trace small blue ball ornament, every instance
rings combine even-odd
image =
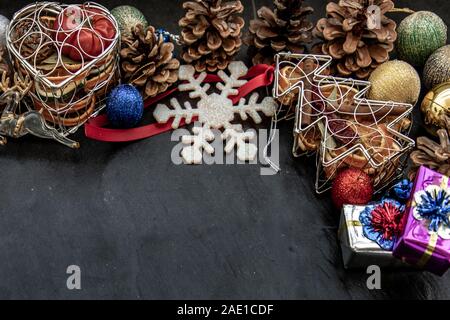
[[[112,90],[107,99],[106,106],[106,111],[109,121],[114,127],[123,128],[131,128],[137,125],[142,118],[143,115],[144,105],[143,99],[139,91],[133,86],[129,84],[124,84],[118,86]]]
[[[164,42],[166,42],[166,43],[171,41],[170,33],[165,30],[166,29],[160,28],[158,29],[157,29],[156,33],[158,37],[162,35],[163,37]]]

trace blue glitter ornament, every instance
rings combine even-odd
[[[169,42],[171,41],[171,37],[169,32],[168,32],[164,29],[162,28],[158,28],[156,32],[157,36],[161,36],[162,34],[164,42]]]
[[[139,91],[133,86],[129,84],[124,84],[118,86],[112,90],[107,99],[106,106],[106,110],[109,121],[114,127],[123,128],[130,128],[136,126],[143,116],[144,104],[143,99]]]

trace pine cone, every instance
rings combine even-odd
[[[236,14],[243,13],[244,7],[240,1],[232,1],[224,2],[221,0],[196,0],[183,3],[183,8],[188,11],[185,16],[179,22],[180,27],[182,27],[181,38],[185,45],[183,49],[182,58],[186,63],[193,64],[198,73],[204,71],[213,72],[225,69],[239,50],[242,44],[241,35],[241,31],[245,24],[244,19]]]
[[[396,23],[392,20],[386,17],[385,13],[394,8],[394,3],[390,0],[340,0],[339,3],[331,2],[326,6],[327,17],[319,20],[313,33],[316,36],[323,39],[322,50],[323,54],[331,55],[334,59],[334,65],[338,74],[345,77],[356,77],[360,79],[367,79],[370,74],[378,65],[389,60],[389,54],[393,49],[397,37],[396,28]],[[372,15],[368,13],[369,6],[374,5],[379,7],[381,11],[381,16],[379,20],[380,25],[376,26],[378,18],[375,13]]]
[[[154,27],[145,28],[141,25],[137,25],[130,34],[122,35],[122,47],[120,52],[121,60],[121,67],[125,81],[134,85],[139,88],[142,88],[142,94],[144,98],[153,97],[165,91],[178,80],[178,70],[181,63],[175,58],[173,58],[174,44],[170,42],[164,42],[164,35],[157,35]]]
[[[6,51],[2,48],[0,48],[0,95],[2,94],[9,89],[11,85],[10,76],[10,68],[8,62],[6,58]]]
[[[282,51],[289,51],[293,53],[304,53],[306,48],[305,44],[312,42],[312,35],[311,31],[315,26],[306,18],[315,10],[308,6],[303,6],[303,0],[274,0],[274,10],[264,6],[258,10],[258,19],[251,20],[249,29],[250,33],[245,39],[245,43],[250,46],[250,50],[257,51],[253,58],[253,64],[258,64],[262,63],[269,64],[273,64],[275,54]]]
[[[413,164],[413,168],[410,174],[410,178],[413,178],[419,166],[424,165],[438,172],[447,176],[450,176],[450,143],[448,131],[444,129],[437,130],[437,132],[440,142],[439,144],[432,140],[426,137],[421,137],[417,138],[417,150],[411,153],[410,157]]]
[[[12,41],[23,58],[32,64],[38,64],[52,55],[56,50],[52,40],[53,39],[50,30],[53,30],[53,25],[56,18],[50,17],[41,17],[40,21],[41,27],[37,23],[30,19],[25,19],[14,25],[12,35]]]
[[[10,70],[7,58],[7,53],[5,49],[4,48],[0,48],[0,72],[1,74],[7,72],[5,73],[9,73]]]

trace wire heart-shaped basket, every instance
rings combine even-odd
[[[120,34],[116,20],[106,8],[98,4],[90,2],[78,5],[66,5],[53,2],[36,2],[17,12],[11,21],[7,33],[7,46],[14,68],[22,79],[29,78],[32,84],[26,95],[32,106],[27,108],[37,110],[42,114],[47,124],[65,136],[73,133],[91,117],[96,115],[104,106],[105,95],[120,79],[119,62]]]

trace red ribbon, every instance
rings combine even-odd
[[[104,114],[89,120],[84,126],[86,137],[95,140],[107,142],[127,142],[139,140],[151,137],[172,130],[172,119],[164,124],[160,124],[156,123],[135,128],[127,129],[120,129],[106,128],[109,124],[106,114]],[[268,86],[272,84],[274,79],[274,66],[262,65],[253,66],[246,75],[240,79],[250,79],[246,84],[239,89],[238,95],[229,97],[235,105],[242,98],[258,88]],[[147,99],[144,104],[144,108],[147,108],[178,91],[178,88],[174,88],[153,98]],[[216,75],[208,75],[203,83],[215,83],[223,81]],[[185,126],[184,121],[180,121],[180,126]]]

